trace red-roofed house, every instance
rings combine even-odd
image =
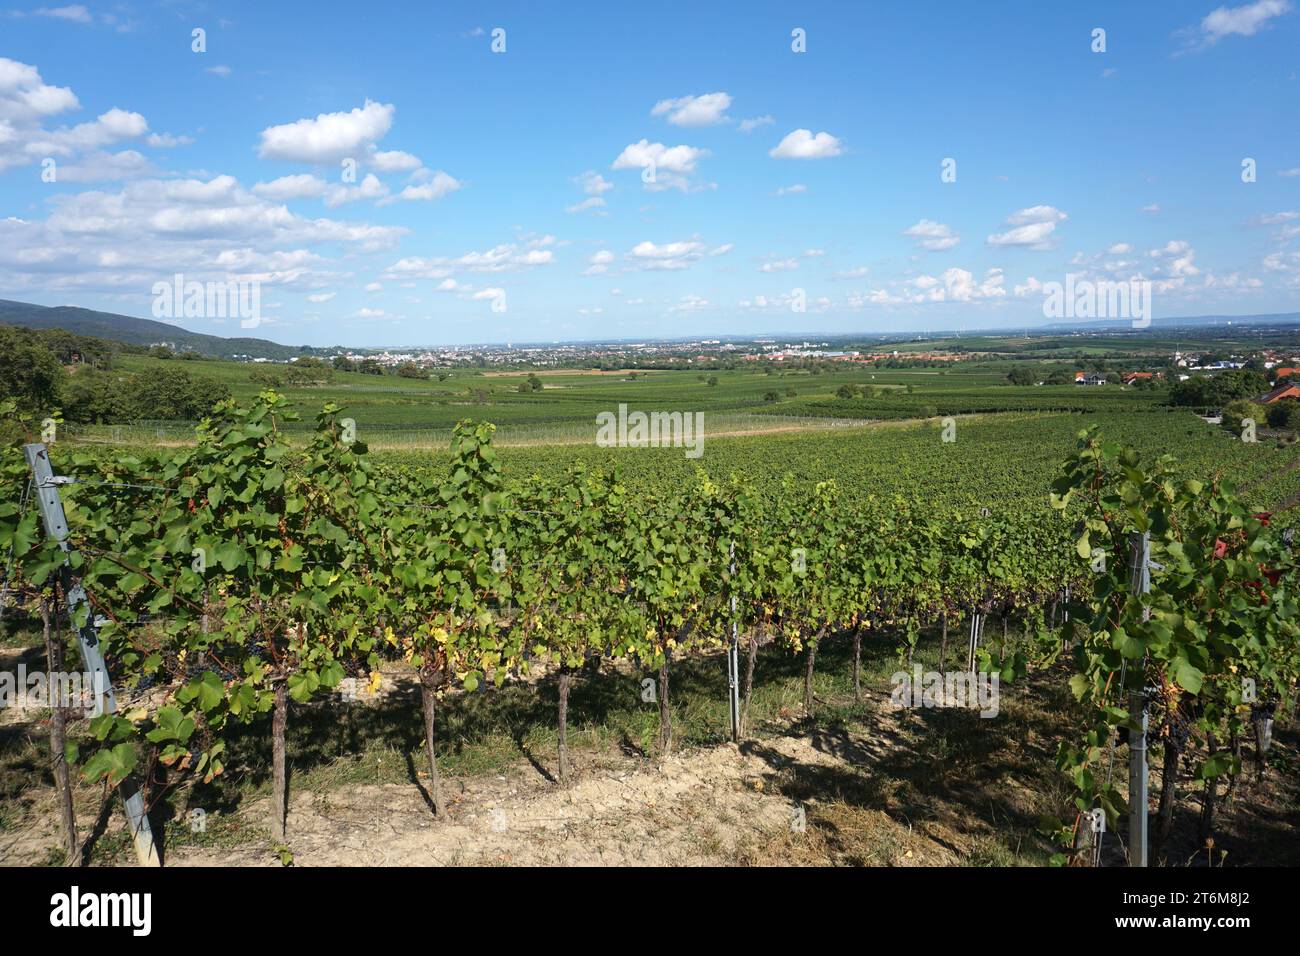
[[[1281,380],[1289,376],[1294,376],[1300,373],[1300,369],[1292,367],[1282,367],[1273,369],[1274,379],[1274,383],[1280,383]]]
[[[1271,404],[1286,398],[1295,399],[1300,399],[1300,384],[1295,384],[1285,383],[1265,394],[1258,397],[1257,401],[1262,404]]]
[[[1132,372],[1124,373],[1122,380],[1126,385],[1131,384],[1136,380],[1157,378],[1162,377],[1159,373],[1155,373],[1142,371]]]

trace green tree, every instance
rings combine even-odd
[[[0,325],[0,398],[11,398],[20,411],[48,414],[59,404],[60,390],[66,375],[55,353],[38,339],[22,330]]]
[[[1270,427],[1295,430],[1300,428],[1300,401],[1293,399],[1283,399],[1268,406],[1267,421]]]
[[[1175,383],[1170,389],[1170,401],[1176,405],[1196,407],[1220,407],[1236,399],[1251,398],[1268,391],[1268,379],[1260,373],[1242,369],[1224,371],[1211,376],[1205,375],[1194,375],[1185,381]]]
[[[206,379],[194,379],[182,368],[168,368],[158,371],[131,376],[126,385],[130,416],[135,419],[158,420],[196,420],[210,413],[217,404],[228,399],[230,394],[228,386],[218,381]]]

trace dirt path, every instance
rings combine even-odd
[[[289,827],[295,865],[678,865],[726,863],[737,850],[789,825],[790,810],[786,802],[746,785],[746,777],[757,779],[757,769],[732,746],[668,759],[656,767],[631,759],[610,759],[578,766],[579,780],[567,790],[547,782],[534,771],[450,782],[449,819],[441,823],[433,817],[422,791],[410,785],[369,785],[295,796],[291,801]],[[279,865],[279,859],[269,850],[231,851],[181,848],[171,857],[170,864]],[[266,801],[257,801],[241,812],[261,817],[266,811]]]
[[[939,417],[896,419],[819,419],[813,415],[793,423],[784,423],[782,416],[771,416],[775,424],[771,427],[732,428],[705,431],[705,441],[723,438],[829,431],[851,431],[899,428],[937,421]],[[497,447],[576,446],[593,445],[594,437],[570,435],[529,437],[513,437],[506,433],[498,433],[492,443]],[[381,437],[365,442],[371,451],[398,451],[429,448],[444,448],[451,432],[449,428],[437,441],[386,441]],[[194,439],[148,439],[149,447],[168,448],[188,447],[195,444]],[[118,446],[124,443],[101,438],[79,437],[69,440],[68,444],[85,445]],[[975,413],[950,416],[960,420],[972,420],[999,414],[1018,415],[1022,412]],[[419,431],[421,426],[411,426],[411,431]]]
[[[738,862],[769,862],[782,845],[802,837],[804,819],[815,811],[811,803],[802,809],[775,792],[773,753],[794,764],[840,764],[841,757],[819,750],[806,738],[782,737],[766,742],[761,757],[730,744],[670,757],[654,764],[634,757],[578,755],[576,783],[565,790],[543,779],[535,770],[521,769],[509,775],[451,781],[448,821],[435,820],[421,790],[409,785],[367,785],[293,796],[289,819],[290,841],[296,866],[497,865],[550,866],[689,865],[733,865]],[[282,865],[269,847],[210,848],[179,847],[170,854],[168,865]],[[954,858],[918,834],[898,838],[896,864],[952,864]],[[267,804],[261,799],[240,810],[241,815],[262,819]]]
[[[548,781],[526,762],[508,774],[446,780],[450,818],[437,821],[423,792],[428,780],[421,774],[420,784],[358,785],[290,795],[289,843],[297,866],[518,865],[524,866],[733,865],[737,863],[830,862],[811,853],[803,861],[787,859],[787,849],[804,839],[805,821],[819,810],[814,800],[801,807],[779,794],[776,780],[782,765],[843,766],[841,757],[820,749],[804,737],[786,736],[766,740],[755,752],[728,744],[650,762],[636,756],[575,754],[575,783],[567,789]],[[228,845],[172,847],[165,854],[168,866],[279,866],[283,864],[262,825],[268,812],[266,797],[242,805],[236,813],[241,838]],[[0,839],[0,864],[38,863],[59,840],[51,792],[30,805],[32,825]],[[882,824],[900,832],[886,841],[892,853],[884,863],[950,865],[956,858],[919,834],[911,834],[880,813]],[[115,800],[105,838],[120,837],[124,822]],[[78,822],[84,836],[94,822],[86,816]]]

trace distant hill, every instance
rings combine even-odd
[[[39,329],[63,329],[71,333],[113,340],[134,345],[148,346],[159,343],[169,343],[178,351],[191,350],[210,357],[229,358],[239,355],[272,359],[287,359],[315,352],[312,348],[286,346],[263,339],[247,337],[230,338],[191,332],[173,324],[70,306],[51,307],[0,299],[0,323]]]
[[[1128,319],[1100,319],[1050,323],[1036,327],[1031,327],[1031,331],[1056,330],[1107,331],[1143,331],[1159,333],[1178,328],[1214,326],[1234,326],[1257,325],[1278,326],[1300,324],[1300,313],[1279,313],[1231,316],[1215,315],[1157,318],[1152,319],[1150,325],[1142,330],[1134,329],[1132,321]]]

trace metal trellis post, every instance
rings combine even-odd
[[[97,626],[85,592],[71,565],[67,523],[58,488],[62,481],[54,476],[45,443],[24,445],[24,453],[33,474],[33,484],[46,533],[69,556],[59,570],[59,579],[67,602],[70,619],[77,628],[78,639],[85,666],[92,678],[97,713],[115,714],[118,707],[99,643]],[[133,777],[129,775],[118,785],[123,799],[138,861],[145,866],[159,866],[160,860],[141,793]],[[77,627],[76,622],[84,610],[85,623]]]
[[[736,569],[734,541],[729,544],[729,565],[731,580],[730,610],[731,614],[731,639],[728,654],[728,668],[729,698],[732,740],[738,744],[740,737],[739,670],[738,647],[738,625],[736,617],[737,601],[735,591],[736,583],[735,579]]]

